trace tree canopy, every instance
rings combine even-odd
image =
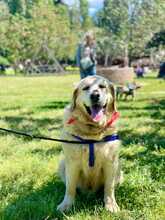
[[[147,47],[149,48],[156,47],[154,48],[159,48],[161,46],[165,46],[165,30],[161,30],[160,32],[154,34],[150,41],[148,42]]]
[[[127,53],[130,59],[134,57],[144,56],[147,51],[145,51],[145,47],[148,41],[151,39],[155,32],[160,31],[164,26],[165,12],[164,14],[165,8],[165,2],[161,0],[154,0],[150,1],[142,0],[141,1],[137,0],[105,0],[103,8],[98,15],[98,19],[97,23],[99,27],[104,29],[104,37],[106,31],[106,36],[114,41],[119,41],[122,43],[120,44],[115,44],[120,46],[121,48],[121,44],[125,47],[125,52],[127,56]],[[109,50],[112,51],[112,47],[109,47]],[[111,41],[108,42],[111,44]]]
[[[76,47],[84,32],[92,29],[96,32],[98,53],[104,60],[104,64],[107,65],[109,60],[111,64],[113,58],[120,56],[131,60],[136,57],[144,56],[149,54],[152,46],[157,47],[164,41],[165,19],[165,1],[159,0],[153,0],[149,1],[145,0],[104,0],[103,8],[98,11],[93,18],[89,13],[89,4],[88,0],[75,0],[72,7],[65,4],[65,1],[45,0],[2,0],[0,3],[0,56],[5,57],[15,68],[18,64],[27,62],[25,60],[31,60],[36,63],[44,63],[51,62],[50,54],[60,61],[75,60],[75,55]]]

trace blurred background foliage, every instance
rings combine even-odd
[[[102,8],[98,10],[94,15],[90,15],[89,10],[89,2],[86,0],[75,0],[73,4],[69,6],[64,1],[46,0],[0,0],[0,54],[1,60],[5,59],[8,64],[12,65],[15,70],[20,64],[25,65],[28,60],[36,64],[42,63],[43,64],[56,61],[67,64],[75,62],[75,53],[77,44],[81,41],[85,32],[91,30],[95,33],[97,41],[97,49],[98,54],[102,59],[105,66],[111,63],[112,59],[119,56],[128,60],[128,64],[132,60],[136,58],[148,56],[152,53],[164,50],[165,41],[164,37],[165,25],[165,0],[153,0],[149,1],[145,0],[104,0]],[[160,59],[165,59],[164,56]]]

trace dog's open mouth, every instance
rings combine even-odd
[[[98,105],[94,105],[90,107],[89,107],[85,105],[86,110],[91,117],[93,121],[97,122],[99,121],[103,118],[105,111],[106,107],[106,103],[104,106]]]

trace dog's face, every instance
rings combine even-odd
[[[81,108],[81,112],[82,112],[88,116],[92,121],[96,122],[100,121],[107,112],[108,111],[112,112],[115,111],[115,93],[113,85],[106,79],[100,76],[90,76],[80,81],[80,82],[78,86],[74,92],[72,108],[73,110],[76,108]]]

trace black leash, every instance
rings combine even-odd
[[[116,134],[109,135],[105,137],[101,140],[100,141],[94,140],[85,140],[77,136],[73,135],[71,135],[79,140],[80,141],[76,141],[68,140],[54,138],[43,136],[32,135],[21,131],[17,131],[9,129],[1,128],[0,127],[0,131],[2,131],[10,133],[17,135],[24,136],[28,137],[32,139],[39,139],[53,141],[65,143],[80,144],[85,144],[89,145],[89,166],[92,167],[94,166],[95,157],[94,154],[94,144],[97,143],[112,141],[119,140],[119,136]]]
[[[93,142],[98,143],[103,141],[90,140],[86,141],[81,140],[83,141],[77,141],[67,140],[54,138],[43,136],[34,135],[30,134],[20,131],[13,130],[4,128],[0,128],[0,131],[2,131],[15,134],[16,135],[25,136],[29,138],[34,139],[46,140],[58,142],[65,143],[80,144],[84,144],[95,143]]]

